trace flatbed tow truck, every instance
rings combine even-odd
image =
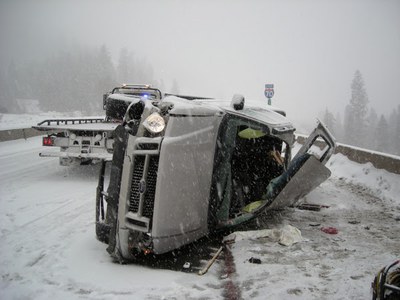
[[[159,89],[153,88],[149,85],[123,84],[122,86],[116,87],[110,92],[103,95],[103,108],[106,113],[104,117],[69,118],[57,119],[46,119],[31,128],[47,133],[42,139],[42,145],[46,147],[59,147],[61,151],[48,150],[38,153],[42,157],[59,157],[60,161],[60,165],[83,164],[87,164],[102,161],[100,160],[110,161],[112,158],[114,139],[114,131],[117,126],[122,123],[127,109],[129,105],[133,100],[142,99],[153,101],[158,101],[162,99],[163,95]]]

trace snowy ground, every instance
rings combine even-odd
[[[40,137],[0,143],[0,229],[0,299],[222,299],[227,296],[229,287],[235,285],[241,299],[370,299],[370,284],[377,270],[399,257],[400,201],[400,176],[377,170],[370,165],[361,165],[350,162],[343,156],[337,155],[328,163],[334,175],[302,201],[329,205],[318,212],[313,212],[290,208],[273,215],[265,215],[257,221],[260,228],[280,228],[288,223],[301,230],[303,241],[288,247],[279,244],[271,238],[247,239],[238,240],[231,246],[236,272],[228,277],[223,253],[218,261],[205,276],[136,264],[120,265],[112,262],[105,250],[105,245],[97,241],[94,234],[94,203],[98,168],[93,166],[71,167],[59,167],[57,159],[37,157],[41,147]],[[319,229],[324,226],[335,226],[339,234],[329,235]],[[248,261],[252,257],[260,259],[262,264],[253,264]]]

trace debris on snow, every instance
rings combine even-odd
[[[325,205],[314,204],[308,203],[303,203],[301,204],[296,206],[296,208],[301,209],[299,210],[304,210],[319,211],[323,208],[329,208],[329,206]]]
[[[246,239],[254,239],[269,238],[273,241],[285,246],[289,246],[302,241],[301,231],[298,229],[290,225],[286,225],[280,229],[269,229],[249,231],[238,231],[228,236],[227,239],[230,237],[237,242]]]
[[[261,259],[257,258],[251,257],[249,260],[250,263],[257,264],[261,264]]]
[[[322,231],[325,233],[335,235],[333,234],[338,234],[338,230],[334,227],[322,227],[321,230]]]

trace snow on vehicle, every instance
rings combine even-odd
[[[114,140],[114,131],[118,124],[121,123],[127,108],[132,101],[136,99],[161,100],[162,94],[158,89],[149,87],[151,85],[131,85],[126,84],[115,88],[110,92],[103,96],[103,108],[106,113],[105,117],[97,117],[53,119],[45,120],[32,127],[37,130],[48,132],[47,136],[43,137],[43,146],[57,147],[61,148],[59,152],[49,151],[42,151],[39,155],[43,157],[60,157],[60,165],[69,165],[73,163],[88,163],[103,160],[111,160]]]
[[[233,227],[253,219],[264,211],[292,205],[330,176],[330,171],[324,166],[334,151],[336,145],[335,140],[323,124],[319,124],[293,159],[291,151],[295,140],[293,125],[282,115],[268,108],[246,107],[243,96],[235,95],[231,103],[207,99],[197,100],[190,97],[165,96],[162,101],[144,101],[137,99],[128,106],[123,125],[116,127],[114,150],[112,162],[103,162],[99,178],[96,200],[96,234],[98,239],[108,244],[107,252],[120,261],[135,259],[139,253],[163,254],[192,242],[213,231]],[[321,150],[312,146],[318,138],[322,138],[327,146]]]

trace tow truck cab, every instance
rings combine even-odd
[[[162,94],[159,89],[153,88],[149,85],[125,84],[119,87],[116,87],[110,92],[103,95],[103,108],[106,112],[106,121],[113,121],[122,122],[122,120],[128,107],[131,103],[133,98],[138,98],[146,100],[155,101],[162,99]]]

